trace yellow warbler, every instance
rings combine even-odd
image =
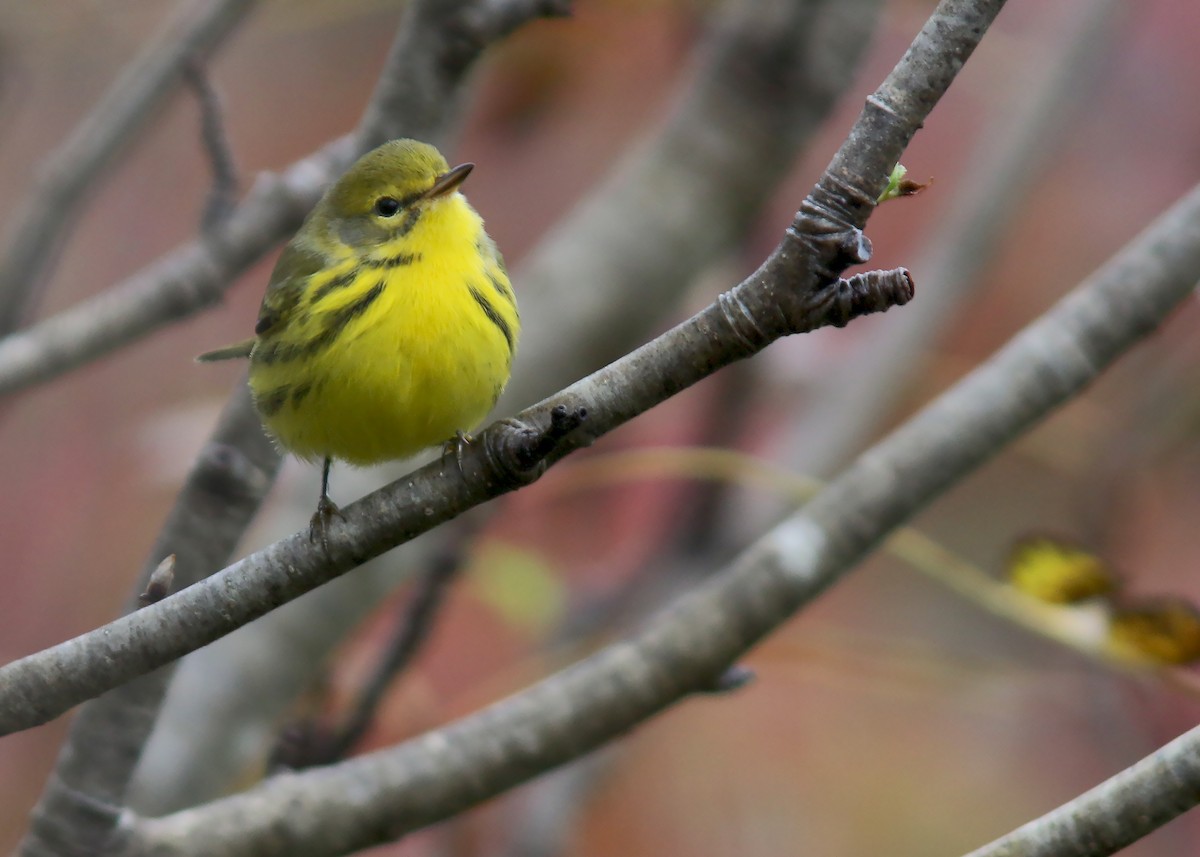
[[[265,427],[280,445],[305,461],[323,460],[321,499],[312,526],[319,529],[337,509],[328,496],[329,469],[333,458],[361,466],[409,456],[450,439],[459,441],[486,416],[507,383],[520,328],[516,302],[503,262],[481,219],[458,189],[473,167],[470,163],[451,168],[436,149],[419,141],[393,140],[364,155],[326,192],[283,251],[272,274],[252,339],[199,356],[200,361],[250,357],[249,384]]]

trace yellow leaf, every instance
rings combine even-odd
[[[507,622],[533,635],[542,633],[560,620],[565,609],[566,593],[565,587],[549,566],[536,554],[506,545],[486,546],[473,564],[471,575],[471,586],[476,597],[500,614]]]

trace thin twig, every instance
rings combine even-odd
[[[428,640],[446,597],[462,569],[463,557],[459,551],[434,557],[429,567],[415,582],[415,590],[398,623],[394,637],[389,642],[379,663],[334,738],[327,762],[343,759],[367,731],[386,692],[413,662]]]
[[[477,714],[403,744],[324,768],[269,781],[248,792],[165,818],[141,821],[133,839],[155,857],[217,852],[232,856],[303,847],[306,857],[347,853],[441,820],[609,741],[689,694],[711,685],[741,654],[846,573],[900,523],[988,459],[997,450],[1085,388],[1110,363],[1154,329],[1179,302],[1190,296],[1200,275],[1200,190],[1198,186],[1090,278],[970,375],[863,456],[795,515],[761,538],[723,573],[650,622],[641,632]],[[1149,816],[1154,824],[1198,801],[1194,738],[1189,741],[1186,771],[1177,776],[1160,775],[1156,783],[1172,800]],[[1131,800],[1121,811],[1122,820],[1143,805]],[[975,17],[960,25],[984,28]]]
[[[67,139],[38,166],[35,186],[16,208],[0,251],[0,335],[12,332],[27,318],[40,285],[46,280],[57,252],[73,225],[79,222],[80,204],[128,142],[134,139],[155,110],[179,83],[184,65],[193,57],[207,55],[232,32],[255,4],[255,0],[194,0],[181,8],[140,54],[127,67]]]
[[[219,223],[227,218],[235,206],[238,186],[238,174],[231,144],[224,124],[224,113],[220,97],[212,83],[203,64],[197,59],[193,58],[184,65],[184,79],[195,95],[200,109],[201,127],[201,140],[212,169],[213,180],[201,219],[201,233],[209,233]]]

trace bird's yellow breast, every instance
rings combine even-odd
[[[409,231],[399,238],[364,249],[341,244],[327,254],[327,263],[305,281],[292,311],[276,336],[258,341],[251,356],[250,384],[267,428],[285,448],[304,459],[328,456],[362,465],[409,456],[475,427],[488,413],[507,382],[520,326],[515,301],[501,260],[480,219],[457,192],[428,207]]]

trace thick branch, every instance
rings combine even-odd
[[[313,857],[347,853],[441,820],[602,744],[692,692],[706,688],[751,646],[845,573],[897,525],[1096,378],[1105,367],[1149,332],[1193,290],[1200,275],[1200,190],[1199,186],[1051,311],[1023,331],[991,359],[856,462],[805,507],[746,551],[731,569],[649,623],[641,633],[475,715],[401,745],[320,770],[273,779],[245,793],[161,819],[139,822],[135,839],[148,855],[159,857],[220,852],[231,856],[298,852]],[[1164,777],[1174,808],[1151,814],[1158,821],[1197,800],[1194,765],[1183,765],[1183,746]]]

